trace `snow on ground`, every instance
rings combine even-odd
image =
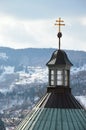
[[[9,57],[5,54],[7,53],[0,53],[0,59],[7,60],[8,58]]]
[[[2,74],[0,76],[0,80],[1,82],[5,81],[5,75],[8,74],[13,74],[14,72],[14,67],[10,66],[0,66],[0,69],[3,69],[4,70]]]
[[[14,127],[6,127],[6,130],[14,130]]]
[[[79,101],[81,105],[83,105],[86,109],[86,96],[76,96],[75,98]]]
[[[14,67],[12,66],[8,66],[6,67],[5,65],[4,69],[4,71],[5,69],[4,74],[9,74],[14,73]]]
[[[21,71],[14,72],[15,68],[14,66],[1,66],[1,70],[2,69],[4,70],[2,74],[1,72],[0,79],[0,83],[1,85],[0,90],[1,92],[10,90],[11,89],[12,91],[12,87],[13,88],[17,85],[22,85],[33,84],[34,82],[34,84],[38,83],[36,84],[43,83],[47,83],[48,81],[48,68],[46,67],[37,67],[27,66],[27,70],[24,69]],[[75,74],[79,72],[79,71],[86,70],[86,65],[85,65],[80,68],[78,68],[72,67],[71,72],[71,74]],[[7,83],[9,83],[8,86],[7,85],[6,87]]]
[[[84,66],[78,67],[72,67],[71,69],[71,73],[74,74],[79,72],[80,71],[84,71],[85,70],[86,72],[86,64],[82,65]]]
[[[18,72],[19,74],[19,78],[17,82],[16,80],[16,84],[24,84],[37,83],[46,83],[48,80],[47,68],[37,67],[29,67],[28,70],[30,72],[26,73],[24,71],[20,72]]]

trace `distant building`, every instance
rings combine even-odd
[[[62,50],[60,48],[60,38],[62,37],[62,33],[60,31],[60,26],[65,24],[62,24],[63,20],[60,19],[55,21],[58,22],[54,25],[59,25],[59,31],[57,37],[58,35],[59,41],[59,49],[54,52],[53,53],[50,60],[49,60],[47,64],[49,71],[49,84],[47,88],[47,92],[38,103],[26,117],[19,125],[15,130],[86,130],[86,111],[79,103],[72,94],[71,92],[70,83],[70,69],[73,64],[72,64],[68,58],[66,53]]]

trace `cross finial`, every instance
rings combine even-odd
[[[61,29],[60,28],[61,26],[65,26],[66,25],[61,23],[65,21],[61,20],[61,18],[60,18],[57,20],[56,21],[55,25],[58,26],[59,26],[59,31],[57,35],[59,39],[59,51],[60,49],[60,39],[62,36]]]
[[[65,26],[65,24],[60,23],[65,21],[61,20],[61,18],[60,18],[57,20],[56,21],[55,25],[58,26],[59,26],[59,33],[60,31],[60,26]]]

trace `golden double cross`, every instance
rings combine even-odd
[[[65,21],[61,20],[61,18],[60,18],[57,20],[56,21],[55,25],[58,26],[59,26],[59,33],[61,31],[60,28],[61,26],[65,26],[66,25],[61,23]]]

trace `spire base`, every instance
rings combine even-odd
[[[62,86],[53,87],[49,86],[51,87],[47,87],[47,91],[48,93],[52,92],[57,93],[64,93],[62,94],[66,93],[64,94],[68,93],[71,93],[71,88]]]

